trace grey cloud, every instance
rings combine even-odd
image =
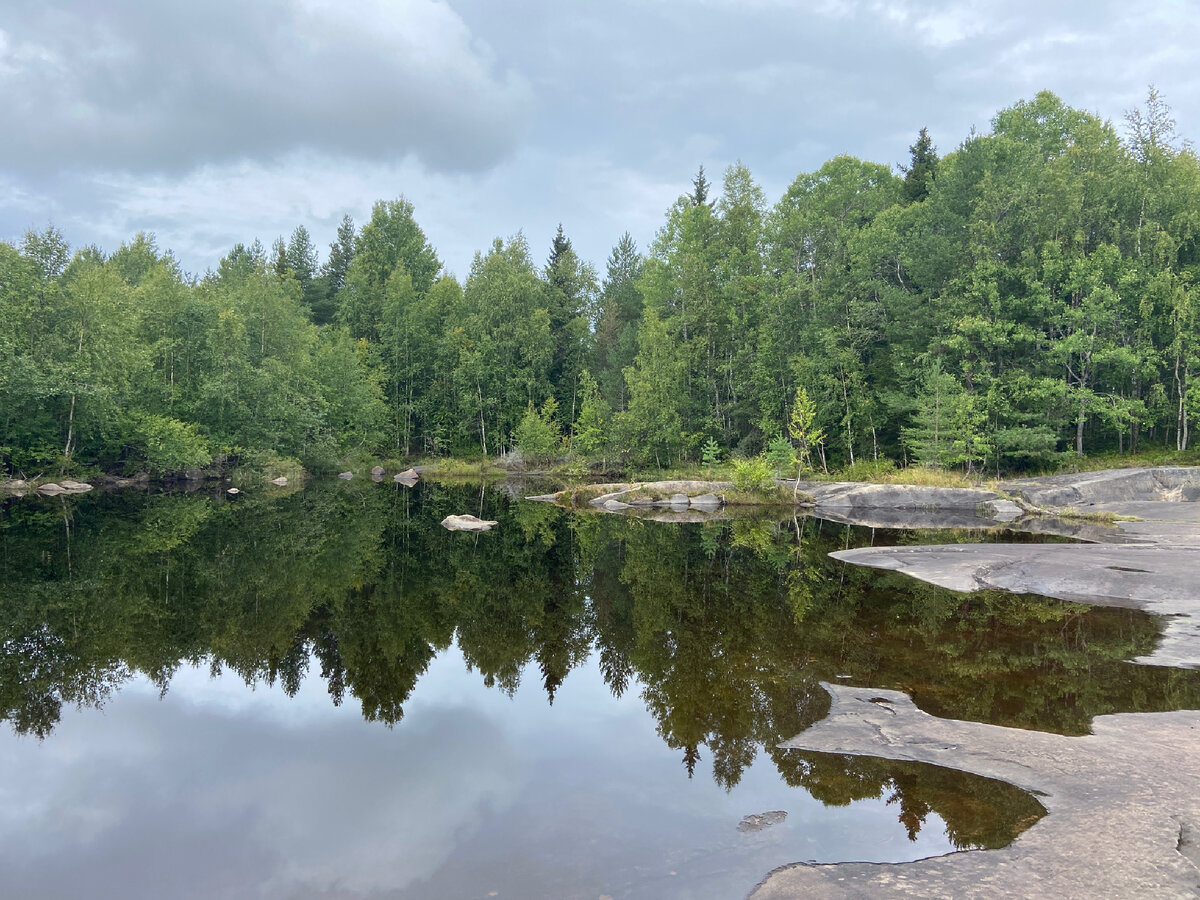
[[[102,4],[21,4],[0,22],[0,119],[7,121],[8,139],[0,143],[0,167],[33,174],[68,169],[178,172],[202,163],[271,158],[299,148],[377,161],[414,155],[431,169],[466,170],[487,167],[510,152],[518,141],[534,100],[525,82],[510,70],[501,69],[450,8],[436,0],[242,3],[234,0],[187,4],[119,0]]]
[[[362,223],[373,199],[407,195],[427,233],[453,271],[465,276],[473,250],[523,228],[540,259],[560,220],[580,252],[599,265],[625,228],[646,248],[671,201],[703,162],[713,181],[734,160],[747,164],[773,203],[794,178],[842,152],[891,165],[905,161],[918,129],[927,125],[941,153],[954,149],[974,127],[986,131],[995,112],[1044,89],[1117,123],[1157,83],[1186,136],[1200,139],[1200,7],[1191,0],[1062,0],[669,0],[566,4],[553,0],[507,4],[489,0],[409,0],[407,33],[383,0],[359,0],[351,14],[329,0],[200,6],[111,4],[70,8],[59,2],[49,13],[27,3],[0,15],[0,123],[23,110],[0,142],[0,238],[54,219],[74,244],[96,241],[111,249],[140,229],[158,230],[161,246],[176,248],[188,269],[203,271],[235,242],[284,234],[303,221],[324,245],[345,211]],[[96,174],[104,168],[128,170],[124,176]],[[150,178],[146,166],[168,170]]]

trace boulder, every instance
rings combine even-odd
[[[440,524],[448,530],[455,531],[480,532],[488,531],[499,522],[488,520],[483,520],[469,514],[467,515],[451,515],[444,518]]]
[[[353,478],[353,473],[349,471],[346,471],[339,474],[337,478],[344,480],[349,480]]]
[[[382,478],[385,473],[384,467],[377,465],[371,469],[371,475]]]
[[[1194,501],[1200,494],[1200,467],[1151,467],[1147,468],[1107,470],[1018,480],[1002,483],[1002,488],[1037,506],[1044,507],[1085,506],[1097,503],[1162,500],[1171,502]]]
[[[199,481],[203,480],[205,476],[203,470],[196,468],[188,468],[184,470],[184,478],[188,481]]]
[[[27,482],[22,479],[14,479],[6,483],[9,490],[21,490],[27,488]]]
[[[240,490],[236,487],[229,487],[226,492],[228,495],[235,496],[240,494]]]
[[[415,469],[409,468],[403,472],[396,474],[393,479],[395,483],[402,484],[410,487],[415,485],[419,479],[419,475]]]
[[[687,494],[681,493],[674,493],[669,500],[669,505],[673,507],[681,507],[686,508],[689,504],[689,498]]]
[[[721,499],[712,493],[708,493],[690,498],[690,503],[691,507],[705,510],[715,510],[720,508],[721,504]]]
[[[631,508],[629,504],[623,502],[615,499],[609,499],[603,504],[602,508],[611,511],[618,511]]]
[[[92,484],[70,480],[66,480],[60,483],[62,488],[67,492],[72,493],[83,493],[93,490]]]
[[[738,832],[749,832],[760,831],[773,825],[786,820],[788,813],[783,810],[773,810],[758,814],[751,814],[743,817],[738,826]]]
[[[271,484],[282,487],[288,485],[288,479],[284,476],[280,476],[270,481]]]
[[[55,496],[69,492],[60,485],[52,482],[50,483],[43,484],[38,487],[38,492],[47,496]]]
[[[801,482],[800,489],[813,497],[818,508],[889,509],[965,509],[974,510],[982,504],[1000,498],[996,492],[979,489],[896,484],[880,484],[853,482]]]

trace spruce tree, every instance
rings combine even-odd
[[[910,203],[924,200],[929,193],[936,174],[938,159],[937,153],[928,134],[927,128],[921,127],[916,143],[910,146],[910,165],[900,167],[905,174],[902,190],[902,195],[905,201]]]

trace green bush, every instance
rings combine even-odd
[[[747,459],[733,459],[733,479],[734,488],[738,491],[752,493],[761,493],[775,490],[771,463],[761,456]]]
[[[778,478],[785,474],[792,475],[797,463],[797,455],[791,442],[784,435],[779,435],[770,441],[764,456]]]
[[[182,471],[189,468],[198,468],[208,465],[212,460],[212,454],[207,441],[195,424],[182,422],[170,417],[155,415],[143,415],[138,417],[134,428],[135,440],[144,453],[147,467],[153,472],[161,474]]]
[[[545,403],[539,413],[530,403],[513,436],[516,444],[523,458],[530,461],[544,461],[555,457],[561,449],[561,439],[558,426],[554,418],[558,405],[552,396]]]

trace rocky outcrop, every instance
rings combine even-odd
[[[1091,736],[1071,737],[937,718],[920,711],[903,692],[825,685],[833,699],[829,716],[781,746],[798,749],[932,763],[1007,781],[1036,794],[1049,813],[1004,849],[966,852],[901,864],[844,863],[831,865],[796,864],[775,870],[750,895],[757,900],[791,900],[796,897],[867,898],[899,896],[928,898],[1129,897],[1195,897],[1200,880],[1195,843],[1200,825],[1200,744],[1193,738],[1200,726],[1200,713],[1190,711],[1096,717]]]
[[[1163,616],[1164,634],[1153,654],[1135,661],[1149,664],[1200,667],[1200,593],[1195,586],[1200,567],[1200,502],[1187,500],[1187,484],[1200,484],[1200,469],[1121,470],[1027,480],[1011,484],[1028,502],[1040,505],[1059,500],[1094,514],[1137,516],[1137,521],[1118,521],[1108,527],[1095,520],[1059,519],[1044,516],[1026,519],[1016,527],[1036,533],[1060,534],[1093,543],[1063,544],[970,544],[854,549],[834,552],[831,556],[846,562],[905,573],[919,579],[961,592],[989,589],[1028,593],[1091,604],[1139,608]]]
[[[1200,746],[1194,737],[1200,728],[1200,711],[1130,714],[1095,718],[1091,736],[1068,737],[937,718],[920,711],[904,693],[825,685],[834,700],[828,717],[782,745],[807,750],[933,763],[1000,779],[1037,793],[1050,813],[1003,850],[960,853],[899,865],[843,864],[786,866],[770,874],[751,895],[759,900],[799,897],[1180,897],[1200,894]],[[1003,489],[1042,511],[1065,507],[1139,518],[1105,527],[1101,522],[1037,517],[1024,519],[1016,526],[1105,544],[980,544],[854,549],[830,554],[845,562],[897,571],[956,591],[998,589],[1102,605],[1135,607],[1163,615],[1164,635],[1151,655],[1134,662],[1200,668],[1200,502],[1200,469],[1156,468],[1025,479],[1004,484]]]
[[[1001,498],[995,491],[978,489],[895,484],[880,484],[853,482],[813,482],[800,482],[799,489],[810,496],[818,508],[889,509],[903,509],[974,510]],[[786,482],[790,489],[794,482]]]
[[[419,479],[419,475],[415,469],[409,468],[403,472],[396,474],[393,478],[394,483],[404,485],[410,487],[415,486]]]
[[[1175,502],[1200,500],[1200,467],[1152,467],[1109,470],[1008,481],[1001,484],[1002,489],[1025,500],[1035,506],[1046,508],[1060,507],[1085,507],[1097,504],[1132,501],[1150,501]]]

